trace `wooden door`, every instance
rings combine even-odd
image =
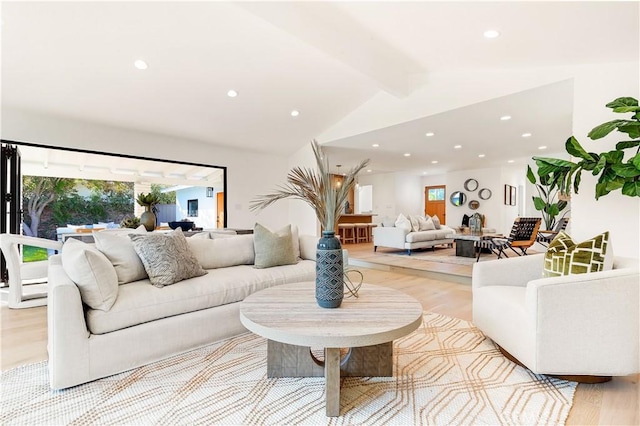
[[[446,224],[446,187],[441,185],[442,186],[429,186],[425,187],[425,214],[431,216],[437,215],[441,224]]]
[[[224,192],[219,192],[216,194],[217,200],[217,206],[216,227],[219,228],[224,228]]]

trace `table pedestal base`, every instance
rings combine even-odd
[[[340,377],[389,377],[393,375],[393,346],[392,342],[369,346],[351,348],[346,356],[341,361],[340,348],[325,348],[325,358],[324,362],[318,360],[313,357],[309,347],[293,345],[268,340],[267,353],[267,374],[268,378],[291,377],[325,377],[326,409],[327,416],[339,416],[340,408]]]

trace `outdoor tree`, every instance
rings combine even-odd
[[[34,176],[24,176],[23,181],[23,197],[26,210],[25,214],[29,217],[29,223],[23,220],[23,230],[25,235],[37,237],[40,220],[43,210],[50,204],[62,196],[69,192],[73,192],[75,183],[74,180],[69,179]]]

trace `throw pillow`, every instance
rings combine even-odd
[[[465,215],[464,213],[462,221],[462,226],[467,227],[469,226],[469,222],[470,216],[469,217],[466,213]]]
[[[143,264],[138,256],[130,239],[128,234],[146,234],[146,229],[142,225],[134,230],[133,229],[106,230],[92,233],[93,235],[97,249],[107,257],[115,269],[118,279],[118,284],[123,284],[148,278],[148,276]]]
[[[437,215],[435,215],[431,217],[433,223],[435,227],[435,229],[441,229],[441,224],[439,219]]]
[[[200,232],[195,234],[188,238],[191,239],[210,239],[210,233],[207,231],[203,231],[205,232]]]
[[[187,238],[187,242],[192,252],[201,266],[205,269],[213,269],[241,265],[253,265],[255,259],[253,235],[219,235],[212,239],[199,239]]]
[[[104,311],[108,311],[116,301],[118,290],[118,278],[115,270],[107,257],[94,247],[76,239],[71,238],[66,240],[63,246],[61,256],[63,269],[79,289],[83,303],[92,308]]]
[[[422,218],[420,218],[420,224],[419,229],[420,231],[435,230],[436,228],[434,223],[431,217],[426,218],[428,219]]]
[[[409,219],[411,224],[411,231],[414,232],[418,232],[420,229],[420,219],[424,219],[420,216],[412,215],[408,217],[410,218]]]
[[[401,213],[398,217],[395,222],[395,227],[402,228],[408,231],[409,232],[411,232],[412,226],[410,220],[407,218]]]
[[[136,234],[130,234],[129,237],[132,241],[135,250],[142,262],[152,284],[160,288],[190,278],[206,274],[191,251],[185,237],[180,228],[166,234],[158,233]]]
[[[255,268],[266,268],[297,263],[297,260],[294,249],[290,224],[275,232],[269,230],[256,222],[254,229]]]
[[[382,219],[381,224],[381,226],[384,227],[394,227],[395,225],[395,221],[391,218],[387,216],[386,216]]]
[[[550,277],[603,271],[612,269],[613,260],[612,251],[609,242],[609,233],[605,232],[585,241],[576,244],[569,235],[561,231],[550,244],[545,255],[543,276]]]

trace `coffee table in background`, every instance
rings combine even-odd
[[[396,290],[364,283],[359,291],[359,298],[345,298],[340,308],[331,309],[321,308],[316,303],[314,281],[275,286],[252,294],[241,303],[240,316],[242,324],[251,331],[268,339],[267,354],[267,377],[308,377],[325,376],[326,416],[340,416],[340,376],[380,377],[393,375],[393,340],[405,336],[418,328],[422,322],[423,309],[421,304],[414,298]],[[311,348],[324,348],[324,363],[312,355]],[[341,348],[350,348],[345,357],[341,360]]]
[[[476,257],[476,261],[479,261],[480,254],[482,253],[482,249],[481,244],[475,244],[485,240],[489,240],[493,238],[504,238],[503,234],[476,232],[468,232],[464,233],[447,235],[446,238],[451,238],[455,240],[456,246],[456,256],[467,257]]]

